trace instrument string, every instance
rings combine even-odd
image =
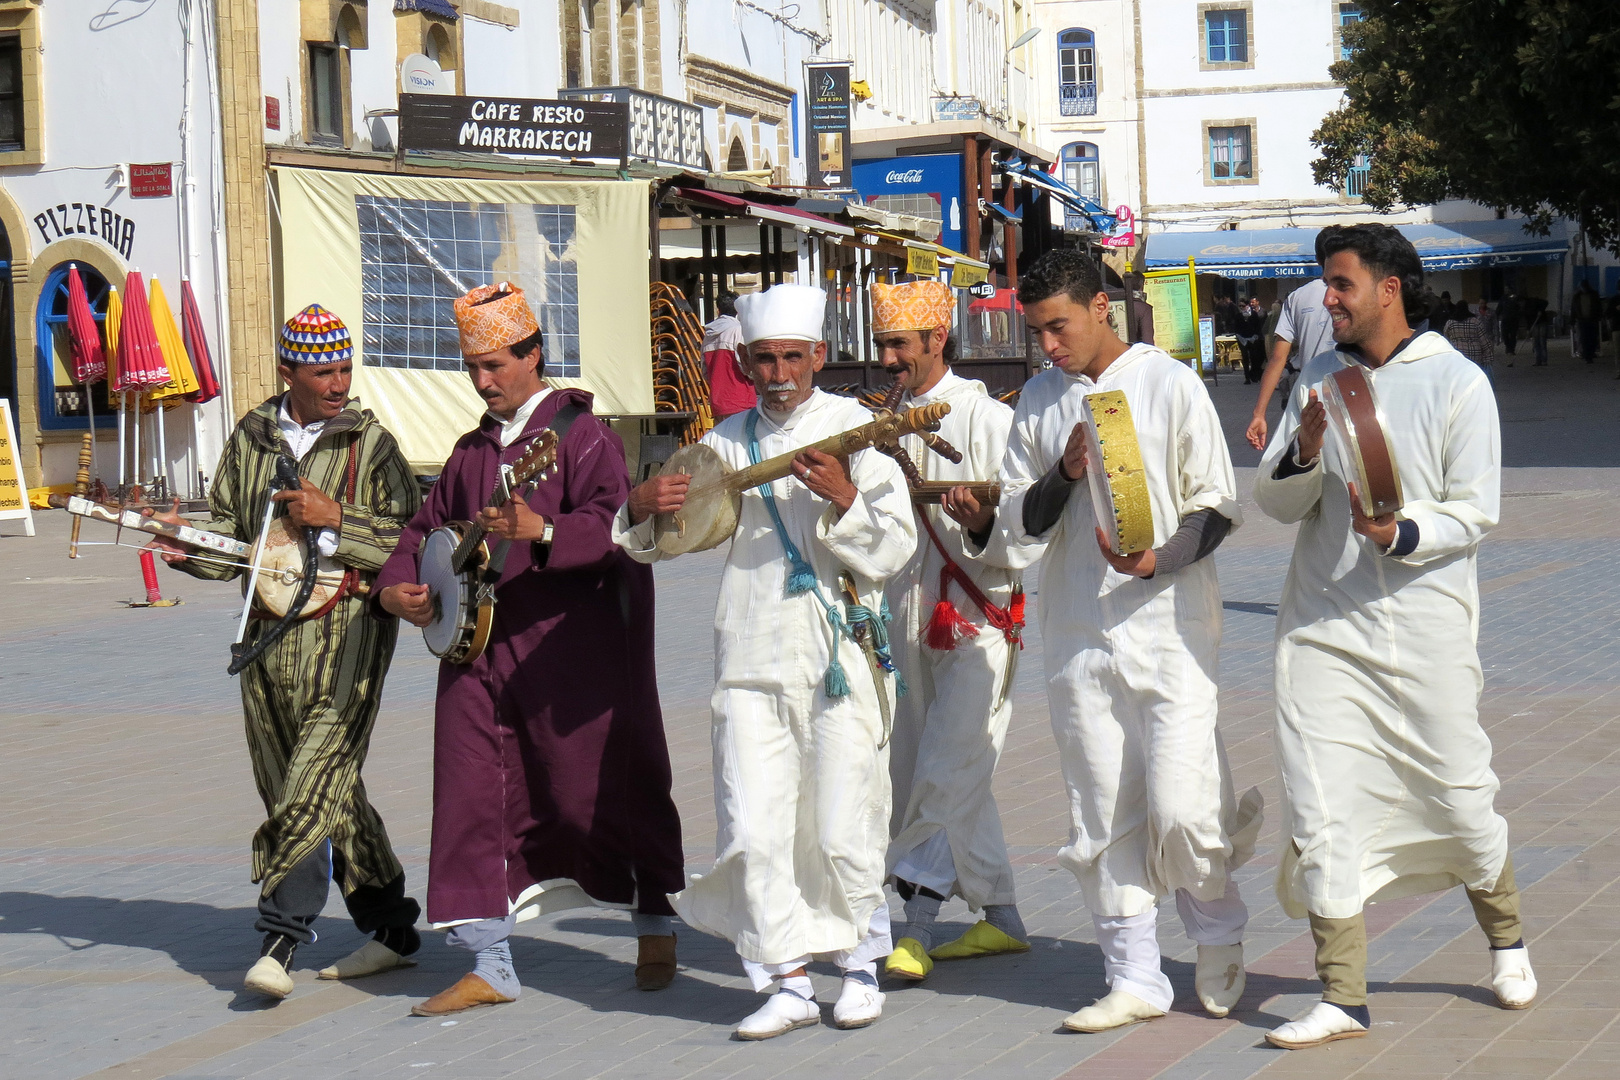
[[[187,559],[213,563],[226,567],[241,568],[248,565],[245,561],[207,554],[200,551],[186,552]],[[114,541],[81,541],[78,546],[113,546],[137,551],[144,550],[160,550],[145,544],[131,544]]]

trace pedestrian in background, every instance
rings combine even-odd
[[[1257,298],[1252,297],[1246,302],[1239,305],[1234,321],[1243,363],[1246,385],[1258,381],[1261,377],[1264,361],[1262,342],[1262,335],[1265,319]]]
[[[752,380],[742,366],[740,324],[736,316],[736,293],[721,292],[717,300],[718,316],[704,327],[704,336],[701,347],[705,375],[710,390],[713,418],[716,423],[728,416],[752,408],[757,399]]]
[[[1494,334],[1488,320],[1488,309],[1482,300],[1478,311],[1471,310],[1466,302],[1459,303],[1455,311],[1455,317],[1447,323],[1445,336],[1457,351],[1479,366],[1485,373],[1493,390],[1495,386],[1494,371],[1495,344]]]
[[[1514,356],[1519,333],[1520,301],[1515,291],[1510,288],[1498,303],[1497,317],[1505,354],[1509,357]],[[1513,366],[1513,361],[1509,359],[1506,366]]]
[[[1533,366],[1547,366],[1547,343],[1550,327],[1550,315],[1548,301],[1538,297],[1524,297],[1520,306],[1533,347]]]
[[[1332,322],[1323,303],[1327,284],[1319,277],[1291,293],[1283,303],[1275,329],[1275,339],[1268,345],[1269,353],[1251,421],[1246,432],[1247,441],[1257,450],[1265,450],[1268,436],[1266,412],[1280,382],[1286,364],[1296,371],[1320,352],[1333,349]],[[1330,226],[1319,231],[1315,241],[1317,265],[1321,265],[1323,239],[1333,234],[1339,226]]]
[[[1601,299],[1589,281],[1583,281],[1577,289],[1571,304],[1571,315],[1575,336],[1574,346],[1578,347],[1579,355],[1588,364],[1594,363],[1599,349],[1599,325],[1602,314]]]

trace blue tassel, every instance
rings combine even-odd
[[[817,579],[813,568],[803,561],[796,561],[792,563],[786,585],[786,591],[788,596],[799,595],[811,591],[817,587]]]
[[[825,673],[824,686],[827,696],[832,699],[840,699],[846,697],[850,694],[850,688],[846,674],[838,658],[835,650],[833,658]]]
[[[895,669],[894,674],[897,698],[906,696],[909,692],[909,687],[899,671]]]

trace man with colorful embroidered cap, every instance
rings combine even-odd
[[[1070,1031],[1097,1032],[1164,1016],[1172,1004],[1172,986],[1163,972],[1157,934],[1158,904],[1172,895],[1189,936],[1199,945],[1194,990],[1208,1014],[1225,1017],[1241,997],[1245,984],[1242,943],[1248,913],[1230,873],[1252,853],[1263,804],[1257,789],[1237,800],[1217,721],[1217,677],[1222,603],[1212,553],[1240,519],[1232,468],[1216,411],[1198,374],[1157,347],[1122,342],[1109,326],[1109,302],[1097,264],[1079,251],[1061,250],[1041,255],[1021,278],[1017,298],[1052,367],[1029,380],[1019,400],[1001,473],[1002,499],[981,556],[993,565],[1021,568],[1041,559],[1041,624],[1050,712],[1070,803],[1070,837],[1058,860],[1074,873],[1094,923],[1110,993],[1063,1021]],[[1153,546],[1131,555],[1117,555],[1103,537],[1084,475],[1103,463],[1087,460],[1086,397],[1103,391],[1122,394],[1129,409],[1147,497]]]
[[[420,943],[414,924],[421,909],[405,892],[404,872],[360,777],[397,634],[397,621],[367,618],[365,591],[398,542],[403,525],[420,507],[420,490],[392,435],[349,394],[353,363],[352,338],[340,318],[318,305],[310,305],[287,322],[278,336],[279,372],[288,389],[246,414],[227,442],[210,491],[211,519],[201,527],[254,543],[270,498],[283,505],[291,526],[319,528],[317,551],[345,571],[338,595],[318,610],[310,610],[239,676],[255,782],[268,816],[253,838],[253,880],[261,884],[256,927],[264,935],[260,958],[245,978],[247,989],[278,1000],[291,992],[294,950],[316,939],[312,926],[335,880],[358,929],[374,939],[318,974],[324,979],[355,978],[411,964]],[[182,548],[157,540],[171,566],[201,579],[237,578],[242,570],[192,557]],[[282,457],[296,462],[300,489],[271,492]],[[244,642],[253,648],[280,620],[255,611]]]
[[[890,951],[888,907],[883,888],[890,802],[887,741],[895,694],[882,612],[884,583],[904,568],[916,546],[916,530],[903,476],[894,461],[871,449],[843,460],[808,448],[794,460],[792,475],[746,492],[722,576],[715,623],[716,681],[712,702],[717,842],[713,871],[694,878],[674,900],[684,922],[734,943],[755,991],[775,993],[735,1029],[737,1038],[760,1041],[821,1021],[806,965],[816,959],[833,962],[844,976],[832,1019],[839,1028],[865,1027],[882,1014],[876,963]],[[824,293],[811,286],[788,284],[738,299],[738,315],[759,404],[713,428],[702,440],[733,468],[786,453],[873,420],[859,402],[816,390],[812,378],[825,362]],[[683,506],[690,478],[666,472],[638,486],[618,513],[614,538],[643,563],[659,560],[650,519]],[[857,643],[854,625],[865,625],[865,644]]]
[[[898,703],[889,762],[895,798],[888,866],[893,883],[905,902],[906,930],[885,964],[888,976],[917,982],[928,976],[935,960],[968,959],[1029,949],[1016,904],[1013,874],[991,785],[1011,715],[1010,685],[1021,644],[1023,598],[1019,573],[962,556],[967,531],[988,532],[995,511],[962,485],[943,496],[939,507],[915,505],[920,542],[904,571],[890,580],[886,589],[894,619],[891,630],[895,662],[909,689]],[[923,480],[965,484],[996,479],[1014,411],[989,395],[983,383],[955,375],[946,357],[956,299],[950,286],[938,280],[873,285],[873,334],[880,361],[904,387],[903,408],[943,401],[952,407],[937,433],[963,455],[958,464],[926,448],[920,436],[907,435],[901,441]],[[956,894],[984,916],[960,938],[932,949],[932,924],[944,900]]]
[[[671,771],[655,681],[652,574],[612,544],[611,523],[629,488],[622,442],[590,409],[592,394],[549,387],[544,380],[543,335],[519,287],[504,283],[477,287],[454,303],[465,367],[488,410],[477,429],[460,437],[431,494],[378,578],[376,606],[421,627],[431,620],[432,604],[419,580],[419,543],[431,530],[456,520],[477,520],[488,529],[493,560],[501,560],[489,645],[472,664],[441,663],[436,706],[432,832],[427,917],[455,945],[475,953],[474,971],[412,1010],[417,1015],[434,1016],[515,1000],[521,989],[507,940],[518,921],[569,908],[597,906],[628,910],[638,941],[636,985],[645,991],[666,988],[677,972],[668,896],[684,883],[680,825],[671,794]],[[558,439],[557,468],[501,508],[484,506],[502,465],[510,465],[548,427]]]

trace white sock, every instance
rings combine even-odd
[[[807,975],[784,977],[778,980],[778,992],[787,992],[792,993],[807,1001],[815,1001],[815,995],[811,981]]]

